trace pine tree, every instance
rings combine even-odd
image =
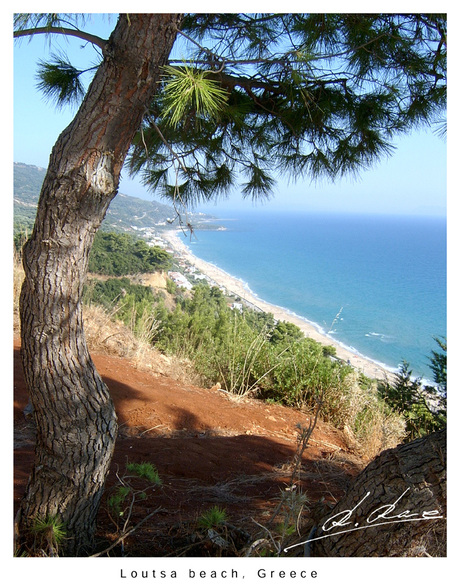
[[[163,87],[150,106],[141,131],[136,136],[129,160],[132,173],[140,172],[146,185],[177,203],[187,205],[224,195],[239,182],[242,195],[255,199],[270,196],[278,176],[285,175],[295,180],[325,177],[333,180],[371,166],[380,158],[392,153],[394,138],[418,125],[440,122],[446,103],[446,19],[439,15],[282,14],[278,15],[211,14],[185,16],[181,30],[186,39],[187,63],[172,59],[165,70]]]
[[[15,17],[15,38],[38,34],[75,36],[93,44],[102,58],[87,91],[80,82],[82,72],[61,56],[40,66],[41,88],[62,104],[85,97],[72,123],[62,133],[53,148],[39,200],[34,230],[23,250],[25,276],[20,305],[23,367],[37,425],[37,441],[34,467],[18,518],[22,543],[27,544],[28,531],[38,519],[59,519],[69,536],[64,545],[67,555],[81,554],[91,546],[97,512],[117,433],[116,417],[108,389],[95,369],[84,336],[81,302],[92,241],[118,188],[120,172],[130,149],[129,162],[132,173],[140,172],[147,185],[172,199],[179,209],[201,199],[215,199],[242,178],[242,193],[256,199],[270,195],[278,173],[314,179],[323,175],[333,179],[371,165],[392,150],[392,139],[417,125],[436,123],[444,112],[446,97],[446,17],[442,15],[328,14],[139,14],[121,15],[109,40],[84,31],[84,15],[20,14]],[[172,47],[180,45],[176,55],[185,56],[186,62],[171,57]]]

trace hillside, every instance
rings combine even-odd
[[[377,395],[377,387],[351,373],[352,367],[338,362],[316,342],[300,336],[294,325],[273,323],[269,338],[264,328],[274,317],[261,311],[248,312],[244,338],[232,330],[243,309],[235,310],[219,289],[202,284],[191,294],[180,292],[175,300],[164,275],[146,274],[141,280],[149,285],[153,306],[139,300],[141,311],[137,314],[134,295],[125,289],[119,317],[111,306],[104,309],[91,300],[84,309],[86,339],[95,365],[110,390],[118,414],[119,434],[98,522],[97,549],[114,556],[211,556],[280,555],[280,546],[292,544],[301,532],[307,532],[346,494],[349,484],[374,455],[398,442],[392,434],[405,435],[402,417],[391,412]],[[22,270],[18,263],[15,272],[14,413],[14,506],[17,511],[33,464],[35,427],[27,409],[28,399],[21,365],[17,309]],[[224,374],[227,365],[232,377],[241,371],[249,384],[249,376],[234,365],[255,365],[249,354],[256,340],[266,341],[261,364],[265,375],[274,373],[264,393],[261,376],[241,395],[232,393]],[[19,165],[15,201],[19,211],[33,210],[42,169]],[[218,372],[199,372],[197,360],[202,357],[206,366],[219,349],[216,340],[202,335],[209,333],[233,335],[224,339]],[[306,446],[301,446],[302,436],[313,422],[317,390],[321,390],[321,415]],[[130,466],[154,468],[162,483],[131,476]],[[276,345],[284,349],[288,340],[292,353],[282,365]],[[212,512],[225,519],[216,525],[200,522]],[[191,340],[197,357],[182,353],[182,346]],[[261,329],[262,337],[248,331],[251,324]],[[295,367],[295,378],[306,377],[297,385],[288,369]],[[138,208],[124,207],[130,220]],[[168,343],[179,343],[179,354],[168,348]],[[123,528],[136,530],[121,541]],[[297,409],[276,403],[286,391],[284,401]],[[335,385],[328,385],[328,375],[336,373]],[[298,387],[303,402],[293,402]],[[131,241],[131,236],[111,235],[117,239]],[[269,358],[277,359],[274,368],[269,367]],[[315,403],[307,402],[312,389]],[[326,379],[307,380],[317,374]],[[132,313],[122,318],[126,307]],[[237,342],[230,352],[229,342]],[[197,339],[191,338],[195,327]]]
[[[352,448],[350,439],[331,425],[319,422],[301,460],[301,468],[293,475],[299,429],[296,425],[308,426],[312,415],[307,412],[223,392],[217,384],[207,389],[194,384],[194,374],[189,361],[165,356],[142,340],[135,338],[129,329],[119,321],[113,322],[102,309],[94,305],[85,308],[85,328],[87,342],[97,369],[107,384],[115,403],[120,427],[110,474],[101,506],[98,523],[97,549],[104,550],[118,539],[125,519],[118,520],[108,506],[129,463],[152,463],[156,468],[163,484],[137,497],[127,527],[132,528],[154,513],[138,530],[110,552],[110,556],[201,556],[240,555],[261,533],[261,525],[268,526],[276,535],[280,527],[288,529],[286,517],[297,519],[298,512],[281,501],[294,476],[301,509],[302,524],[308,525],[317,508],[326,508],[344,495],[348,483],[362,468],[365,462]],[[21,362],[17,300],[23,273],[18,264],[15,274],[14,407],[14,511],[18,509],[33,464],[35,427],[27,411],[28,399]],[[214,507],[225,510],[227,522],[221,532],[225,534],[227,543],[219,544],[208,539],[198,527],[198,518]],[[165,279],[159,274],[149,276],[149,283],[156,288],[166,288]]]
[[[153,200],[145,200],[119,193],[111,203],[101,227],[105,231],[127,232],[141,238],[146,238],[146,230],[151,229],[158,232],[179,226],[174,208],[166,204]],[[16,230],[31,228],[34,222],[39,194],[46,172],[44,168],[22,163],[14,163],[14,221]],[[195,229],[215,229],[219,227],[211,222],[216,220],[211,216],[200,213],[190,213],[189,218]]]
[[[95,365],[109,387],[116,406],[120,429],[105,497],[102,502],[98,527],[99,549],[103,549],[118,538],[117,528],[107,509],[107,501],[128,463],[151,462],[156,466],[163,486],[147,493],[147,498],[135,502],[130,526],[137,524],[149,513],[161,509],[133,535],[124,542],[124,553],[130,556],[192,556],[241,555],[240,550],[248,546],[248,539],[260,536],[261,524],[275,531],[284,520],[286,509],[281,509],[274,521],[270,521],[280,503],[281,493],[290,486],[297,438],[297,423],[308,425],[309,415],[284,407],[236,397],[215,389],[205,389],[182,383],[164,374],[164,366],[157,365],[142,369],[136,368],[131,360],[101,353],[93,353]],[[303,456],[301,470],[295,482],[307,501],[302,510],[302,524],[306,523],[315,509],[334,504],[345,492],[348,483],[364,464],[348,447],[343,434],[320,421]],[[14,353],[14,422],[15,426],[14,495],[16,512],[33,462],[34,426],[23,414],[27,399],[19,354],[19,339],[15,339]],[[228,524],[225,530],[228,546],[223,547],[203,536],[197,528],[198,517],[215,506],[226,510]],[[110,555],[122,555],[119,545]]]

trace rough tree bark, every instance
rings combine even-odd
[[[156,90],[160,75],[174,42],[181,15],[169,14],[143,14],[139,15],[121,15],[104,51],[104,58],[74,120],[62,133],[53,149],[40,196],[34,230],[23,251],[25,278],[20,301],[22,356],[25,376],[36,420],[37,434],[34,466],[20,510],[19,525],[21,540],[27,543],[27,530],[34,521],[52,516],[65,524],[67,536],[63,546],[67,555],[81,554],[91,543],[95,528],[95,520],[117,433],[117,420],[107,387],[98,374],[88,352],[83,329],[81,300],[91,246],[96,232],[118,187],[120,172],[134,134],[139,128],[146,106]]]
[[[384,452],[368,465],[354,481],[344,497],[333,509],[319,520],[314,540],[310,543],[311,555],[323,557],[389,557],[446,556],[446,431],[444,430]]]

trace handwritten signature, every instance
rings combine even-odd
[[[367,524],[363,525],[352,520],[353,515],[358,508],[364,503],[371,493],[367,492],[363,498],[351,509],[346,509],[334,515],[325,521],[321,529],[328,534],[307,539],[307,540],[288,547],[283,550],[286,552],[295,547],[332,536],[384,525],[421,521],[425,520],[440,519],[444,517],[436,510],[425,510],[413,513],[409,510],[404,510],[396,514],[393,513],[401,500],[411,489],[407,488],[394,502],[379,507],[373,510],[367,517],[365,521]],[[334,532],[328,532],[334,529],[348,527]]]

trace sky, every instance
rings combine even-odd
[[[434,134],[432,129],[423,129],[402,137],[396,143],[397,149],[393,155],[377,163],[372,169],[363,171],[358,179],[343,179],[333,184],[325,180],[315,184],[304,178],[295,183],[289,182],[281,178],[271,200],[267,203],[257,205],[272,209],[298,209],[313,211],[389,214],[403,214],[446,215],[447,189],[447,145],[445,140]],[[53,52],[65,51],[77,66],[84,66],[95,61],[96,57],[90,45],[83,47],[83,42],[77,39],[58,38],[51,47],[44,36],[38,36],[30,41],[26,40],[14,44],[13,55],[13,161],[46,167],[51,150],[59,134],[76,114],[76,107],[59,110],[36,89],[36,67],[38,59],[45,59]],[[252,201],[244,200],[237,188],[228,200],[219,200],[216,205],[200,206],[200,211],[220,213],[226,210],[253,207]],[[159,199],[159,195],[153,195],[136,179],[132,180],[124,173],[118,190],[122,193],[148,199]],[[115,14],[112,19],[100,16],[86,27],[102,37],[108,37],[116,22]]]

